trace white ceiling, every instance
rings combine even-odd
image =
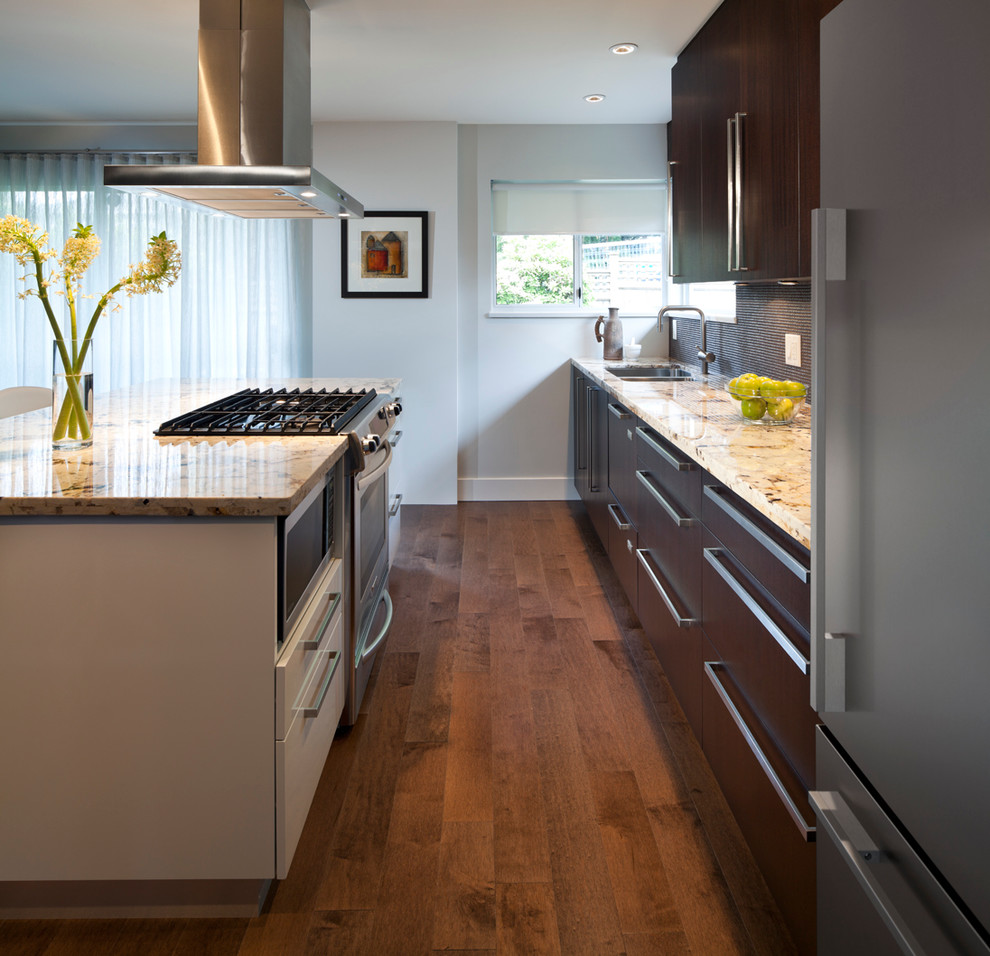
[[[678,53],[720,0],[376,0],[311,0],[314,121],[454,121],[464,123],[664,123],[670,119],[670,69]],[[0,123],[133,122],[196,122],[198,0],[142,0],[0,0]],[[626,57],[609,54],[609,46],[622,40],[639,43],[639,51]],[[606,93],[605,102],[591,106],[581,99],[587,93]]]

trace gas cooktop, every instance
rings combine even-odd
[[[378,398],[375,389],[353,390],[247,388],[162,423],[154,434],[161,436],[282,435],[319,435],[332,436],[341,434]]]

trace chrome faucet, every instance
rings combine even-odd
[[[707,350],[706,331],[706,317],[703,311],[699,308],[691,306],[669,305],[660,309],[657,318],[657,331],[662,333],[663,325],[663,317],[669,312],[695,312],[699,316],[701,325],[701,343],[696,355],[701,359],[701,370],[703,375],[708,375],[708,363],[716,361],[716,356]]]

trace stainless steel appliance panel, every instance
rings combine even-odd
[[[990,711],[985,677],[990,670],[990,590],[986,583],[990,499],[984,488],[990,463],[985,417],[990,339],[987,305],[990,250],[990,5],[981,0],[845,0],[821,22],[821,204],[817,217],[813,299],[815,358],[813,390],[814,700],[829,730],[944,881],[990,935],[990,831],[985,814],[990,795]]]

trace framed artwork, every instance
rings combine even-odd
[[[366,211],[363,219],[341,219],[341,296],[349,298],[426,298],[428,294],[427,247],[428,233],[428,212]]]

